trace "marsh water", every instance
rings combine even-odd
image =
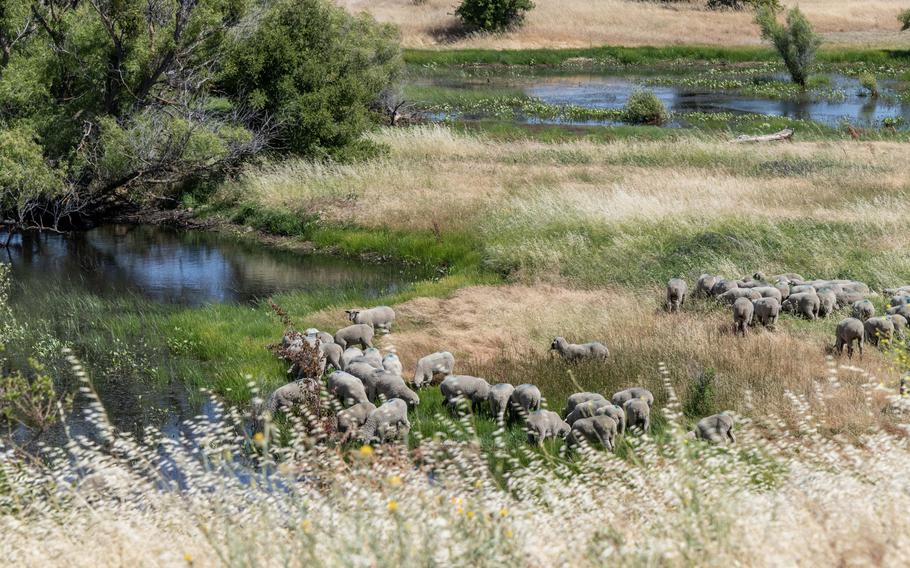
[[[166,313],[208,304],[229,303],[255,305],[257,301],[284,292],[301,289],[318,294],[352,294],[365,300],[400,290],[419,278],[417,273],[394,264],[379,264],[326,256],[298,254],[211,232],[182,230],[153,226],[109,225],[88,231],[65,234],[29,233],[15,239],[4,260],[11,265],[13,278],[10,300],[16,314],[29,324],[43,323],[59,334],[73,333],[73,325],[63,325],[64,320],[79,320],[80,332],[90,333],[93,326],[103,325],[84,313],[87,306],[100,304],[117,309]],[[180,376],[168,376],[166,361],[148,361],[163,368],[164,378],[140,379],[130,374],[105,373],[96,379],[95,385],[113,423],[123,430],[139,433],[149,425],[176,437],[184,420],[200,414],[211,414],[212,406],[189,392]],[[82,416],[85,403],[77,396],[75,412],[68,425],[73,435],[89,428]],[[113,337],[110,349],[141,351],[142,345],[118,345]]]
[[[491,78],[443,76],[421,78],[415,83],[449,89],[480,90],[499,89],[517,91],[546,103],[556,105],[570,105],[598,109],[621,109],[634,91],[645,88],[653,91],[670,111],[677,113],[728,113],[736,115],[763,115],[818,122],[827,126],[837,126],[844,122],[859,126],[881,126],[883,120],[898,118],[905,128],[910,122],[910,99],[898,96],[897,88],[903,85],[895,79],[879,79],[880,97],[865,96],[857,79],[839,74],[824,74],[829,90],[829,96],[810,93],[789,98],[778,98],[739,94],[734,90],[712,89],[681,84],[661,84],[646,76],[577,73],[569,75],[539,75]],[[580,125],[609,124],[609,122],[518,116],[518,121],[529,123]],[[773,75],[762,80],[786,81],[784,75]],[[442,113],[434,118],[447,118]],[[685,125],[677,120],[675,126]],[[478,115],[464,118],[483,118]],[[831,91],[839,95],[832,98]]]

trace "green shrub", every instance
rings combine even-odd
[[[910,29],[910,9],[907,9],[899,14],[898,19],[902,23],[901,31],[904,31]]]
[[[717,10],[723,9],[742,10],[748,8],[756,8],[767,7],[776,10],[782,9],[779,0],[707,0],[707,8]]]
[[[879,96],[878,84],[875,76],[871,73],[865,73],[859,77],[859,81],[861,86],[868,94],[870,96],[874,98]]]
[[[503,31],[520,25],[524,19],[525,13],[534,7],[534,3],[530,0],[462,0],[455,13],[467,28],[492,32]]]
[[[793,8],[787,13],[786,24],[781,24],[778,20],[776,11],[768,7],[762,7],[757,11],[756,22],[760,26],[762,39],[770,41],[783,60],[794,82],[804,87],[806,86],[809,69],[814,60],[815,54],[821,42],[820,38],[814,31],[811,25],[798,8]]]
[[[639,124],[660,125],[666,122],[669,115],[663,103],[652,91],[646,90],[642,90],[632,93],[623,109],[623,120],[628,123]]]

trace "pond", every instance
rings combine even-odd
[[[5,254],[14,278],[9,300],[18,317],[31,325],[41,320],[58,334],[84,335],[100,323],[83,313],[85,304],[121,307],[125,310],[167,314],[182,309],[220,303],[255,305],[258,300],[284,292],[302,289],[318,294],[353,295],[367,300],[406,288],[422,276],[419,272],[388,263],[368,263],[350,259],[284,251],[226,235],[153,226],[109,225],[81,233],[28,233],[15,239]],[[146,426],[153,426],[175,437],[182,432],[183,420],[213,411],[211,405],[190,394],[181,377],[172,375],[162,380],[141,380],[128,374],[121,376],[95,369],[95,385],[112,422],[121,429],[139,434]],[[77,396],[75,409],[68,425],[73,434],[84,433],[91,429],[82,416],[86,401]],[[111,345],[110,350],[125,348],[139,351],[142,345]],[[156,365],[168,373],[167,361],[152,361]],[[64,321],[80,320],[78,331]],[[50,434],[59,441],[60,430]],[[68,342],[78,337],[58,337]]]

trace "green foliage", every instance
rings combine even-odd
[[[786,24],[782,24],[778,21],[776,11],[765,6],[757,11],[756,22],[761,30],[762,38],[771,42],[784,62],[794,82],[805,87],[807,83],[809,69],[814,60],[815,54],[821,43],[821,39],[814,31],[811,25],[799,9],[795,7],[787,13]]]
[[[465,26],[470,29],[491,32],[497,32],[507,30],[521,25],[527,11],[533,9],[534,3],[530,0],[462,0],[461,4],[456,8],[455,15],[459,17]]]
[[[663,103],[652,91],[646,90],[640,90],[633,93],[629,98],[623,109],[622,117],[625,122],[636,124],[661,125],[667,121],[668,117],[668,113]]]
[[[716,413],[716,405],[717,391],[716,384],[717,380],[716,373],[714,369],[709,368],[700,373],[698,377],[691,384],[689,390],[683,409],[686,416],[697,418],[711,415]]]
[[[899,14],[898,19],[902,25],[901,31],[905,31],[910,29],[910,9],[907,9]]]
[[[879,92],[877,80],[874,74],[870,73],[865,73],[858,78],[861,86],[868,94],[870,96],[874,98],[879,96]]]
[[[389,85],[399,72],[401,62],[397,31],[390,26],[377,24],[369,15],[352,16],[325,0],[276,0],[258,20],[253,33],[236,36],[227,44],[223,69],[219,76],[220,87],[229,96],[256,110],[278,126],[276,145],[280,149],[304,155],[329,154],[354,142],[366,127],[370,118],[369,107]]]

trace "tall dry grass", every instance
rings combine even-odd
[[[406,47],[538,48],[583,47],[606,45],[718,45],[722,46],[755,45],[760,42],[759,33],[748,11],[710,11],[699,1],[666,3],[631,0],[538,0],[521,28],[508,34],[463,37],[455,33],[457,22],[453,15],[456,2],[449,0],[428,0],[419,4],[409,0],[337,0],[338,4],[352,11],[367,11],[381,21],[394,23],[401,28]],[[827,42],[854,45],[903,46],[897,15],[907,6],[900,0],[783,0],[785,6],[798,5]]]

